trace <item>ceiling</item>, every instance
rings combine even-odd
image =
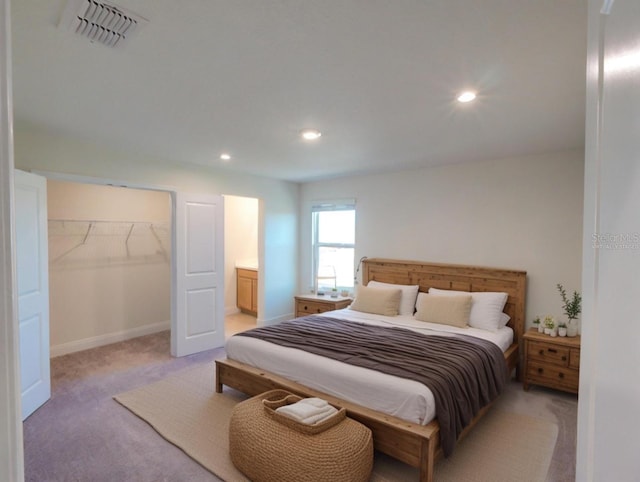
[[[66,0],[14,0],[12,4],[14,113],[16,121],[70,137],[174,162],[199,164],[297,182],[357,174],[502,158],[579,148],[584,145],[587,0],[136,0],[117,0],[113,2],[150,20],[123,49],[110,49],[57,27]],[[319,128],[323,137],[312,143],[300,140],[299,131],[307,127]],[[478,91],[478,99],[468,104],[457,103],[456,96],[464,88]],[[221,152],[230,152],[231,161],[219,160]]]

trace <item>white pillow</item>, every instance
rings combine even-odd
[[[397,316],[400,302],[401,292],[399,289],[390,289],[372,288],[360,285],[357,289],[355,298],[351,304],[349,309],[362,312],[390,316]]]
[[[500,324],[500,328],[507,326],[507,325],[511,318],[510,317],[510,316],[505,313],[501,313]]]
[[[472,304],[472,298],[470,295],[450,296],[442,296],[424,293],[419,293],[417,299],[417,310],[414,316],[415,319],[432,323],[444,324],[461,328],[467,328]]]
[[[401,299],[399,309],[399,315],[413,316],[415,310],[417,293],[418,295],[419,285],[406,285],[385,283],[372,280],[366,285],[369,287],[392,289],[401,289]]]
[[[501,316],[509,294],[500,292],[472,292],[448,290],[443,290],[434,288],[430,288],[428,293],[443,296],[458,296],[463,294],[472,296],[472,304],[469,322],[470,327],[484,329],[490,331],[495,331],[503,327],[502,320],[505,319]]]

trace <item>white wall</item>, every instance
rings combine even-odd
[[[580,150],[543,155],[404,171],[305,184],[301,188],[302,207],[301,218],[301,275],[298,288],[302,291],[308,291],[311,276],[309,262],[311,242],[310,207],[312,201],[345,198],[356,198],[356,259],[365,256],[464,264],[519,269],[528,271],[527,324],[538,313],[562,315],[560,298],[556,290],[556,283],[563,283],[568,291],[580,288],[581,264],[583,154]]]
[[[225,309],[226,314],[238,312],[237,303],[236,265],[240,264],[247,267],[253,266],[258,267],[258,243],[259,211],[259,199],[251,198],[224,195],[225,221]]]
[[[147,222],[171,222],[171,199],[169,193],[160,191],[135,189],[55,180],[47,180],[47,206],[49,219],[101,220],[102,221],[134,221],[139,220]]]
[[[45,132],[32,126],[22,125],[15,128],[15,166],[25,170],[38,170],[81,175],[165,187],[184,192],[222,194],[259,198],[261,203],[261,216],[259,228],[259,258],[265,261],[260,265],[259,324],[269,324],[290,317],[293,313],[293,299],[296,289],[298,251],[297,246],[298,229],[297,218],[299,199],[298,184],[226,171],[212,160],[213,167],[202,166],[185,163],[180,165],[162,159],[150,158],[137,153],[122,151],[92,144]]]
[[[590,0],[589,5],[589,33],[587,87],[587,106],[583,278],[584,301],[578,421],[578,444],[576,481],[638,481],[640,476],[640,419],[637,414],[640,404],[640,327],[638,312],[640,260],[640,31],[640,6],[637,0],[616,0],[609,16],[601,15],[602,0]],[[600,44],[606,72],[599,71]],[[601,235],[601,244],[594,245],[593,235]]]
[[[50,337],[51,355],[56,356],[110,343],[166,329],[170,326],[170,298],[171,290],[170,240],[171,198],[168,192],[153,191],[49,180],[47,186],[49,237]],[[98,221],[90,224],[86,221]]]

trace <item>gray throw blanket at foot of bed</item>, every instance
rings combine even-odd
[[[424,335],[404,328],[375,326],[323,316],[311,316],[296,319],[273,326],[258,328],[234,335],[254,337],[276,344],[303,350],[350,364],[417,381],[428,387],[434,395],[437,419],[440,427],[441,444],[445,457],[451,454],[459,435],[481,408],[493,401],[502,391],[508,376],[508,370],[504,355],[498,346],[488,341],[465,335],[442,336],[438,335]]]

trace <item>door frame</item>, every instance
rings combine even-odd
[[[132,182],[120,180],[90,176],[71,174],[40,170],[32,170],[28,172],[45,177],[47,179],[70,182],[118,187],[166,192],[171,196],[171,216],[172,220],[171,227],[171,234],[172,240],[175,240],[176,232],[175,213],[178,188],[174,186],[160,185],[148,183],[132,181]],[[172,242],[170,263],[171,269],[171,297],[172,297],[170,322],[172,337],[174,328],[176,322],[174,306],[177,287],[177,282],[174,275],[176,264],[175,242]],[[258,200],[258,215],[259,231],[261,230],[262,208],[262,200],[258,198],[253,198]],[[261,248],[261,237],[259,234],[258,239],[258,247],[259,269],[263,270],[261,259],[262,255]],[[258,321],[262,305],[258,302]],[[265,290],[259,285],[258,289],[261,294]],[[215,195],[218,195],[224,199],[225,194],[219,193]],[[259,275],[259,283],[265,276]],[[225,285],[225,290],[228,289]]]
[[[17,289],[15,265],[15,237],[13,219],[15,215],[14,207],[13,178],[14,159],[13,154],[13,119],[12,96],[11,27],[10,0],[0,0],[0,171],[0,298],[2,302],[0,306],[0,479],[20,481],[24,480],[24,461],[20,380],[17,302]]]
[[[178,189],[172,186],[165,186],[146,183],[134,182],[80,175],[37,170],[33,170],[32,173],[45,177],[46,179],[70,182],[126,188],[155,191],[166,192],[170,195],[171,213],[171,221],[170,235],[172,240],[175,240],[176,234],[175,212]],[[171,242],[170,264],[171,281],[170,288],[171,305],[170,310],[170,330],[173,344],[173,338],[175,327],[177,322],[175,306],[176,299],[177,281],[175,278],[176,258],[176,249],[175,242]],[[171,349],[172,357],[174,352],[174,348],[172,345]]]

